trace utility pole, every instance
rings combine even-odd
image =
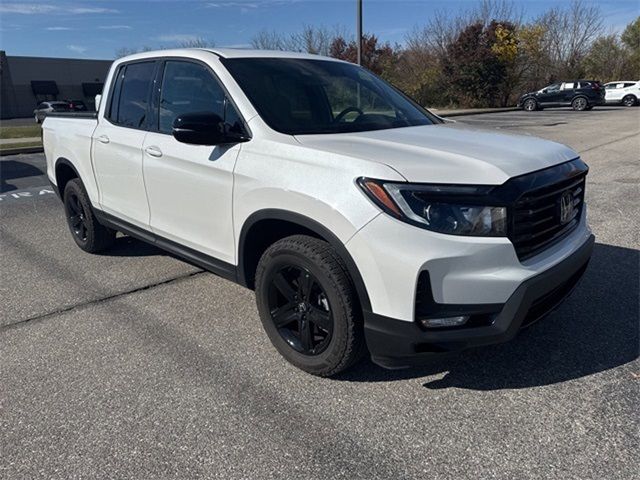
[[[358,65],[362,65],[362,0],[356,0],[357,6],[356,32],[357,52],[357,61]]]

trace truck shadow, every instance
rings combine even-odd
[[[475,390],[519,389],[552,384],[583,377],[624,365],[639,357],[640,251],[596,243],[591,262],[584,277],[574,292],[556,312],[520,333],[513,341],[504,344],[467,351],[455,356],[435,360],[427,366],[404,370],[389,371],[374,365],[369,361],[363,362],[336,379],[345,381],[368,382],[401,380],[433,375],[444,376],[423,385],[430,390],[452,387]]]
[[[0,194],[18,189],[17,187],[11,183],[7,182],[10,180],[20,179],[26,177],[45,176],[46,174],[43,170],[31,164],[25,162],[13,160],[5,160],[0,163]]]

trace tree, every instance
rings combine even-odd
[[[587,76],[594,79],[604,81],[619,80],[624,76],[624,72],[628,59],[624,49],[616,35],[608,35],[597,38],[593,43],[585,59],[585,68]]]
[[[628,58],[628,62],[626,75],[630,77],[631,80],[636,80],[640,79],[640,15],[636,20],[628,24],[621,36],[621,40],[627,52]]]
[[[332,28],[321,26],[317,26],[304,25],[301,31],[292,33],[287,35],[275,31],[263,30],[257,33],[251,40],[251,44],[253,48],[271,50],[283,50],[303,52],[328,56],[332,44],[336,38],[343,37],[342,28],[337,26]]]
[[[505,66],[492,50],[495,39],[495,32],[499,25],[493,21],[486,29],[482,23],[478,22],[469,26],[462,31],[458,37],[447,49],[447,59],[444,70],[445,75],[449,80],[451,98],[458,104],[476,107],[493,106],[499,104],[500,88],[506,74]]]
[[[396,55],[393,48],[388,42],[383,44],[379,43],[377,36],[370,34],[364,34],[362,41],[362,65],[366,68],[379,75],[385,75],[390,69],[396,59]],[[340,59],[355,63],[357,62],[357,44],[355,40],[347,42],[341,35],[333,40],[329,52],[330,56]]]

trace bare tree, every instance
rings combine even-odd
[[[200,37],[197,38],[183,41],[178,43],[179,48],[211,48],[215,47],[215,42]]]
[[[545,29],[550,59],[555,70],[553,74],[557,77],[577,77],[584,74],[583,61],[593,42],[603,31],[602,15],[600,9],[597,5],[586,4],[583,0],[573,0],[569,7],[565,9],[558,7],[554,7],[543,15],[537,22]]]
[[[257,33],[251,40],[252,48],[272,50],[283,50],[304,52],[322,55],[329,55],[331,46],[334,40],[339,37],[345,37],[344,29],[338,26],[332,27],[304,25],[300,31],[289,34],[282,34],[278,32],[270,30],[263,30]]]

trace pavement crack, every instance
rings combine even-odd
[[[580,155],[581,154],[606,146],[634,137],[638,136],[638,132],[635,132],[635,133],[624,136],[604,143],[579,151]]]
[[[0,326],[0,333],[14,329],[24,325],[41,321],[51,317],[79,309],[92,305],[100,304],[105,302],[132,294],[141,292],[165,285],[180,281],[206,273],[203,269],[190,273],[129,290],[117,293],[103,297],[72,305],[39,315],[14,322],[6,325]]]

